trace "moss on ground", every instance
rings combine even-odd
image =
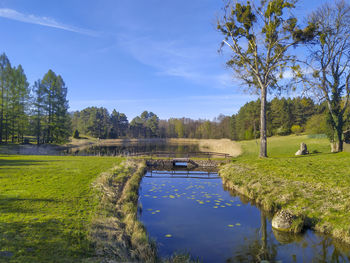
[[[350,171],[349,167],[350,153],[330,153],[330,147],[327,139],[310,139],[305,136],[287,136],[268,139],[269,158],[263,159],[257,158],[258,150],[255,141],[242,142],[242,146],[245,151],[243,155],[221,168],[220,173],[226,185],[255,200],[268,210],[275,212],[282,208],[287,209],[296,215],[308,218],[306,224],[319,232],[328,233],[346,242],[350,243],[350,201]],[[302,141],[306,143],[310,152],[318,152],[305,156],[293,156]]]

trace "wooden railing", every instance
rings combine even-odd
[[[139,157],[148,157],[152,158],[154,157],[171,158],[175,158],[179,157],[184,158],[209,158],[207,159],[214,158],[228,158],[232,157],[230,155],[225,153],[211,152],[191,152],[185,153],[165,152],[139,152],[137,153],[132,153],[128,154],[128,156]]]

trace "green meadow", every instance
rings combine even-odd
[[[289,136],[268,138],[268,152],[269,158],[261,159],[257,158],[258,154],[258,145],[256,141],[246,141],[240,142],[243,149],[243,154],[221,169],[220,173],[226,184],[260,203],[266,210],[275,211],[282,209],[287,209],[296,215],[305,218],[306,227],[310,227],[320,232],[326,233],[350,243],[350,191],[350,171],[349,167],[350,157],[350,152],[331,153],[329,141],[324,138],[311,138],[305,136]],[[301,142],[306,143],[310,154],[303,156],[294,156],[299,147]]]
[[[123,158],[101,157],[37,156],[6,156],[2,155],[0,161],[0,262],[77,262],[93,253],[91,245],[87,238],[87,233],[98,202],[91,184],[103,172],[120,163]]]

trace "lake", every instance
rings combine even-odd
[[[199,152],[199,146],[195,144],[182,145],[178,144],[160,143],[141,143],[133,144],[131,143],[127,144],[128,143],[120,145],[96,145],[85,147],[78,149],[70,149],[64,153],[71,155],[90,156],[106,156],[127,155],[125,156],[141,153],[169,152],[173,153],[175,157],[176,155],[181,156],[190,152]]]
[[[203,262],[350,262],[350,249],[343,244],[335,242],[329,237],[317,234],[310,230],[301,235],[296,235],[278,232],[271,229],[271,217],[248,200],[234,192],[226,190],[216,172],[200,171],[173,171],[148,171],[140,184],[139,219],[145,226],[150,237],[156,241],[159,255],[167,258],[175,252],[188,253],[195,259],[199,259]]]

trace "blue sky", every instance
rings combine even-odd
[[[225,68],[225,57],[217,53],[222,36],[215,30],[215,21],[223,4],[222,0],[100,0],[62,0],[58,1],[22,0],[0,0],[0,52],[5,52],[13,65],[22,65],[31,84],[51,69],[62,76],[68,88],[68,97],[71,111],[80,110],[89,106],[102,106],[110,110],[115,109],[126,114],[130,120],[145,110],[152,111],[163,119],[171,117],[183,117],[212,119],[220,114],[231,115],[237,112],[241,105],[257,97],[244,92],[232,77],[230,70]],[[326,1],[314,0],[299,1],[296,13],[300,17]]]

